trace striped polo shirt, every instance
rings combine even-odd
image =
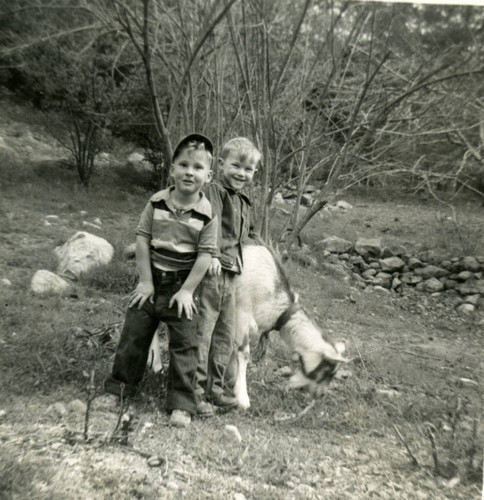
[[[167,189],[160,191],[152,196],[142,212],[139,223],[136,229],[136,235],[144,237],[150,240],[151,258],[152,265],[158,269],[166,271],[191,270],[199,252],[215,254],[217,250],[217,218],[212,212],[211,204],[201,191],[200,198],[196,205],[185,211],[175,209],[170,196],[173,187]]]

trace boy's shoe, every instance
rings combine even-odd
[[[237,405],[237,401],[235,397],[228,396],[222,393],[216,393],[211,395],[211,403],[215,406],[224,409],[229,409],[234,407]]]
[[[172,411],[170,419],[170,424],[174,426],[181,427],[187,427],[191,422],[191,415],[188,411],[179,409],[176,409]]]
[[[196,411],[197,409],[197,415],[200,417],[204,418],[211,417],[215,415],[215,410],[213,406],[208,402],[202,399],[201,400],[197,402]]]

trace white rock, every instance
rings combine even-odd
[[[63,402],[58,402],[54,404],[53,409],[59,416],[64,416],[62,415],[66,414],[67,410]]]
[[[127,160],[127,164],[134,168],[137,172],[141,173],[148,172],[152,170],[152,166],[150,162],[145,157],[142,153],[136,152],[132,152],[129,156]]]
[[[279,192],[274,195],[273,202],[276,204],[284,204],[285,202],[283,197],[281,193]]]
[[[75,413],[84,414],[86,411],[87,407],[86,403],[78,399],[74,399],[76,400],[73,400],[69,403],[67,408],[70,412]]]
[[[478,386],[479,384],[475,381],[471,379],[463,377],[462,376],[459,380],[463,385],[472,386]]]
[[[158,467],[162,465],[163,464],[163,460],[159,457],[155,456],[153,456],[149,458],[147,462],[150,467]]]
[[[47,270],[38,270],[34,275],[31,282],[31,289],[34,293],[41,294],[45,294],[49,293],[56,294],[64,294],[68,292],[71,286],[68,282],[59,276]]]
[[[479,302],[480,296],[479,294],[475,294],[473,295],[469,295],[464,298],[464,302],[468,304],[473,304],[471,305],[477,306],[478,302]]]
[[[45,218],[50,221],[59,221],[60,219],[58,215],[47,215]]]
[[[83,221],[82,224],[85,227],[92,228],[100,230],[102,228],[98,225],[87,221]]]
[[[464,314],[471,314],[474,312],[475,308],[475,307],[473,304],[465,303],[457,307],[457,311]]]
[[[78,278],[83,273],[97,266],[107,264],[111,261],[114,253],[114,249],[111,244],[104,239],[86,232],[80,231],[73,235],[64,245],[57,247],[54,251],[59,259],[58,273],[74,278]]]
[[[402,395],[397,391],[393,389],[377,389],[376,392],[378,392],[378,393],[389,397],[390,398],[400,397],[398,396]]]
[[[340,209],[345,210],[349,210],[353,208],[353,206],[349,203],[343,200],[339,200],[338,202],[337,200],[336,206]]]
[[[224,429],[224,434],[233,439],[239,443],[241,443],[242,439],[242,438],[239,431],[237,427],[233,425],[227,424]]]
[[[98,217],[94,219],[93,222],[95,224],[99,226],[102,226],[102,222],[100,218]]]
[[[12,284],[10,280],[6,278],[2,278],[4,279],[1,279],[1,283],[6,286],[11,286]]]

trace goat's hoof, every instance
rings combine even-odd
[[[249,409],[250,405],[250,401],[248,397],[246,398],[237,398],[237,404],[239,409],[244,410],[244,411]]]

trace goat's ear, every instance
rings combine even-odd
[[[347,363],[349,359],[347,359],[342,356],[346,349],[346,345],[345,342],[339,341],[340,342],[335,342],[334,347],[335,354],[331,353],[332,354],[326,353],[325,352],[325,356],[329,361],[336,362],[340,362]]]
[[[299,388],[304,387],[309,384],[310,381],[305,377],[301,371],[302,370],[297,370],[295,374],[292,375],[288,382],[289,387],[292,388]]]
[[[337,341],[339,342],[335,342],[334,346],[338,354],[342,355],[346,350],[346,343],[343,341]]]

